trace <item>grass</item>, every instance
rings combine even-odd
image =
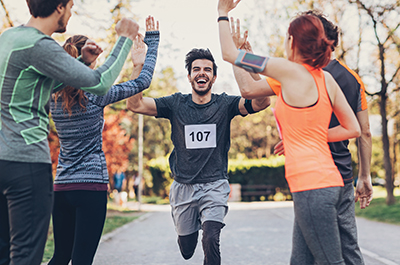
[[[387,193],[385,189],[381,187],[374,187],[374,197],[370,204],[367,208],[361,210],[358,203],[356,203],[356,207],[355,211],[357,216],[372,220],[390,223],[400,225],[400,188],[395,188],[394,194],[397,202],[393,205],[389,206],[385,203]]]
[[[112,204],[108,204],[107,216],[105,222],[102,234],[106,234],[125,224],[130,222],[140,217],[143,213],[136,211],[129,210]],[[50,222],[49,232],[42,261],[42,263],[47,263],[51,259],[54,252],[54,244],[53,231],[52,222]]]

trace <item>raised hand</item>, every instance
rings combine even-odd
[[[154,17],[150,16],[149,15],[146,19],[146,31],[158,31],[159,29],[159,23],[158,21],[155,23]]]
[[[83,47],[82,46],[81,53],[81,57],[84,63],[85,62],[87,64],[92,64],[98,57],[103,51],[101,47],[99,46],[93,41],[89,39],[88,39]]]
[[[131,19],[126,18],[122,18],[117,24],[115,28],[116,31],[119,36],[130,38],[133,42],[138,34],[139,26],[136,22]]]
[[[233,10],[238,4],[241,0],[219,0],[218,5],[218,12],[220,16],[225,16],[227,15],[229,11]]]
[[[240,21],[238,18],[236,21],[236,28],[235,25],[233,17],[230,18],[231,30],[231,35],[237,49],[243,49],[246,43],[248,35],[248,31],[246,30],[243,35],[243,37],[241,37],[240,30]]]
[[[131,49],[131,59],[134,66],[143,66],[145,61],[146,53],[146,46],[144,42],[144,37],[140,32],[136,38],[135,37],[134,44]]]

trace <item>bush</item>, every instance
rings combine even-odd
[[[230,160],[228,169],[229,179],[229,183],[238,183],[242,185],[273,185],[282,188],[286,189],[288,185],[285,178],[284,161],[284,157],[280,156],[272,156],[268,158],[258,159],[236,160]]]
[[[266,158],[260,159],[233,160],[229,160],[228,168],[229,182],[232,183],[237,183],[243,185],[260,185],[258,184],[273,185],[283,189],[287,189],[288,185],[285,178],[284,163],[284,156],[272,156],[267,159]],[[147,165],[153,178],[153,191],[155,195],[163,197],[168,196],[170,186],[173,180],[170,174],[170,170],[168,161],[168,157],[161,157],[150,160]]]

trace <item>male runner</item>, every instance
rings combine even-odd
[[[230,190],[227,173],[228,153],[230,146],[230,122],[237,114],[242,116],[260,111],[269,106],[270,102],[268,97],[251,100],[246,100],[238,96],[230,96],[224,93],[220,94],[212,94],[211,89],[217,77],[217,67],[211,52],[207,49],[192,49],[186,56],[186,68],[188,72],[188,79],[192,86],[192,94],[186,94],[176,93],[167,97],[155,98],[143,98],[141,93],[128,99],[127,108],[134,112],[169,119],[172,127],[171,139],[174,145],[174,149],[169,158],[170,166],[174,181],[170,190],[170,201],[173,219],[178,235],[178,243],[183,259],[189,259],[193,256],[197,243],[199,230],[203,229],[203,236],[202,241],[205,265],[216,265],[221,264],[219,242],[221,229],[225,226],[224,218],[228,210],[227,202]]]
[[[1,98],[0,115],[0,264],[32,265],[41,263],[47,235],[52,205],[52,178],[50,152],[47,139],[49,122],[48,111],[49,98],[53,87],[61,88],[68,85],[101,95],[106,93],[118,76],[138,31],[138,26],[133,20],[123,19],[117,24],[116,29],[119,38],[111,54],[107,59],[104,65],[93,71],[82,62],[88,65],[96,59],[101,50],[94,42],[87,42],[83,50],[81,61],[74,59],[50,37],[54,32],[65,33],[74,0],[29,0],[27,3],[32,16],[26,25],[11,28],[0,35],[0,94]]]
[[[361,209],[367,207],[372,199],[373,193],[370,174],[371,150],[372,146],[364,84],[356,73],[334,58],[324,69],[330,73],[339,85],[352,109],[356,116],[361,128],[361,135],[358,139],[359,157],[359,172],[356,187],[356,195],[354,198],[353,177],[351,154],[348,149],[349,140],[338,142],[328,143],[335,163],[343,178],[344,184],[340,205],[338,209],[338,221],[342,250],[342,254],[346,265],[360,265],[364,264],[363,258],[358,245],[356,224],[354,208],[354,202],[360,200]],[[326,18],[322,13],[313,10],[302,13],[316,16],[320,19],[324,27],[327,38],[334,41],[332,48],[332,53],[338,44],[339,28],[329,21]],[[300,244],[295,245],[300,247],[296,250],[297,255],[304,255],[306,260],[313,260],[311,253]],[[339,123],[335,115],[333,113],[329,128],[336,127]],[[283,154],[283,146],[281,141],[276,147],[276,153]],[[275,80],[267,79],[271,87],[276,86]]]

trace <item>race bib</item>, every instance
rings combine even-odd
[[[185,125],[185,138],[186,148],[189,149],[216,148],[216,124],[201,124],[199,125]]]

